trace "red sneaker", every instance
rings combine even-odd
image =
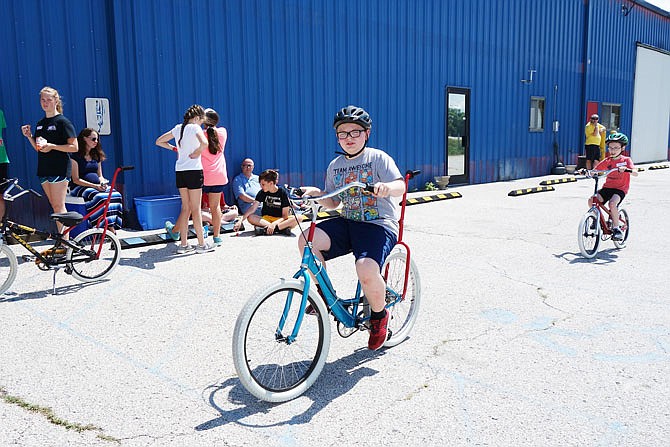
[[[369,321],[370,325],[370,332],[368,344],[368,349],[373,350],[377,350],[383,345],[386,340],[387,334],[387,329],[389,317],[389,312],[385,310],[385,315],[382,319],[376,320],[372,319]]]

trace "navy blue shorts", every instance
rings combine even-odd
[[[223,193],[224,187],[224,185],[215,185],[207,186],[209,185],[205,185],[202,187],[203,193]]]
[[[381,268],[385,260],[397,242],[397,238],[393,232],[379,225],[371,223],[354,221],[340,217],[335,217],[319,223],[317,227],[326,233],[332,242],[329,251],[322,251],[325,260],[333,259],[352,252],[357,260],[363,258],[369,258],[375,260]]]

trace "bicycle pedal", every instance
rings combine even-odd
[[[33,255],[22,255],[22,258],[24,262],[32,262],[36,260],[36,257]]]

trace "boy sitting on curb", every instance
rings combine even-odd
[[[292,235],[291,230],[299,224],[295,216],[290,216],[290,204],[287,192],[284,189],[277,186],[278,178],[278,171],[269,169],[262,172],[259,176],[259,180],[261,188],[252,204],[235,224],[234,230],[237,231],[245,219],[255,226],[255,235],[266,235],[279,234]],[[262,204],[262,209],[261,216],[255,214],[256,209]]]

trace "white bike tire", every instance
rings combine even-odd
[[[8,268],[8,273],[0,285],[0,295],[4,294],[12,285],[17,275],[18,267],[18,263],[17,258],[12,249],[7,246],[4,242],[0,241],[0,269],[4,270]],[[1,274],[4,278],[4,273]]]
[[[388,309],[390,316],[388,329],[392,332],[389,337],[383,345],[385,347],[393,347],[404,341],[409,335],[415,323],[420,308],[421,298],[421,283],[418,268],[412,259],[410,259],[410,266],[408,288],[408,292],[403,301]],[[381,271],[385,274],[387,266],[391,265],[400,270],[396,274],[400,274],[403,278],[398,278],[395,282],[399,285],[404,279],[404,272],[406,264],[406,254],[401,251],[396,251],[388,256]],[[392,278],[386,278],[387,284]],[[394,274],[389,271],[389,275]]]
[[[256,311],[263,304],[276,293],[287,289],[304,290],[304,281],[296,279],[283,279],[256,293],[245,305],[238,316],[234,329],[232,343],[233,362],[241,383],[250,393],[259,399],[269,402],[283,402],[291,400],[301,395],[311,387],[320,375],[328,355],[330,343],[330,321],[328,311],[322,299],[311,289],[309,295],[312,305],[317,307],[317,315],[305,315],[304,318],[319,318],[317,323],[322,325],[320,344],[317,355],[306,378],[296,385],[288,389],[279,391],[270,390],[258,383],[254,378],[247,359],[246,344],[247,332]],[[279,315],[273,315],[270,317],[279,319]],[[251,358],[256,354],[250,353]]]
[[[601,238],[601,228],[598,214],[590,211],[584,214],[580,220],[578,231],[578,236],[577,234],[579,248],[581,253],[585,258],[590,259],[594,258],[597,254]],[[589,234],[593,234],[593,247],[590,247],[585,244],[584,239],[587,233]],[[595,219],[595,229],[591,229],[590,226],[591,219]]]

